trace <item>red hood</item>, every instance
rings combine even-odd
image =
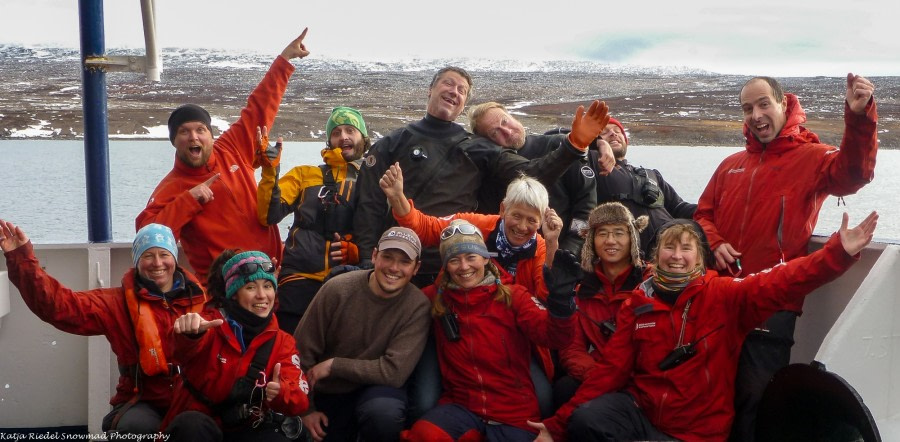
[[[784,126],[776,138],[767,144],[762,144],[750,131],[745,121],[743,128],[743,133],[747,141],[745,148],[752,153],[758,153],[764,150],[771,152],[780,152],[795,148],[801,144],[810,143],[820,143],[818,136],[801,125],[806,122],[806,115],[799,102],[796,96],[790,93],[785,94],[787,105],[786,111],[787,119]]]

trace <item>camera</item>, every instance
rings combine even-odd
[[[449,312],[440,317],[440,323],[445,335],[450,342],[456,342],[461,339],[456,313]]]
[[[671,352],[658,364],[658,368],[663,371],[665,371],[676,367],[682,364],[696,355],[694,344],[690,344],[677,347]]]
[[[640,187],[640,196],[644,204],[649,206],[655,204],[661,195],[661,192],[657,182],[651,177],[645,168],[640,168],[635,170],[636,175],[639,177]]]

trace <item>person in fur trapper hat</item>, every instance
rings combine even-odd
[[[622,302],[643,279],[645,267],[641,259],[639,233],[648,226],[648,216],[640,216],[636,220],[625,206],[617,202],[608,202],[600,205],[593,209],[588,218],[588,226],[583,232],[585,240],[582,250],[581,265],[585,275],[577,292],[576,301],[578,312],[572,343],[559,353],[561,367],[566,371],[554,384],[554,403],[557,408],[571,398],[588,373],[600,359],[600,352],[616,329],[615,319]]]

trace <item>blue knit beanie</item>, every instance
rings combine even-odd
[[[178,253],[176,241],[172,230],[168,227],[161,224],[152,223],[145,226],[138,231],[133,242],[132,253],[133,263],[136,268],[141,255],[149,249],[155,247],[159,247],[165,249],[170,252],[177,262]]]
[[[223,266],[222,272],[225,283],[226,298],[232,298],[237,291],[247,283],[261,279],[268,279],[277,291],[277,281],[274,272],[274,266],[270,259],[265,253],[257,251],[249,251],[237,254],[228,260]],[[272,271],[268,272],[264,270],[264,266],[269,266]],[[251,264],[260,264],[255,266]]]

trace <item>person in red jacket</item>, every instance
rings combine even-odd
[[[150,223],[157,223],[170,226],[181,244],[193,270],[204,281],[212,260],[225,249],[235,247],[247,250],[261,250],[279,260],[282,254],[282,243],[277,225],[262,226],[256,218],[257,186],[254,169],[260,166],[258,130],[272,125],[294,67],[289,60],[306,57],[309,53],[302,41],[306,35],[305,31],[289,44],[275,60],[263,79],[249,97],[239,119],[217,139],[213,138],[210,113],[198,105],[186,104],[173,111],[168,120],[169,138],[176,150],[174,167],[154,190],[145,208],[137,217],[135,223],[138,229]]]
[[[291,335],[280,330],[273,314],[277,285],[275,266],[268,256],[261,252],[251,251],[234,254],[234,250],[226,250],[216,262],[229,258],[222,266],[220,274],[211,272],[211,293],[220,309],[206,315],[191,313],[178,317],[173,326],[176,344],[175,355],[181,365],[182,382],[176,390],[172,406],[161,424],[170,441],[215,441],[224,440],[231,441],[286,441],[300,433],[299,415],[308,408],[308,384],[301,367],[295,341]]]
[[[149,224],[137,232],[132,249],[134,267],[123,276],[121,287],[96,289],[76,292],[66,287],[44,271],[34,254],[32,245],[24,231],[10,222],[0,220],[0,246],[5,254],[9,278],[19,291],[28,307],[42,320],[65,332],[86,336],[104,335],[117,359],[120,374],[115,395],[109,400],[114,409],[102,420],[102,430],[125,434],[141,434],[156,433],[172,401],[175,372],[172,368],[174,341],[169,331],[177,317],[189,312],[210,311],[204,290],[193,274],[178,267],[176,242],[170,228],[157,224]]]
[[[840,149],[820,143],[818,136],[804,127],[806,115],[795,95],[785,93],[775,78],[757,77],[746,82],[739,95],[744,117],[745,150],[734,154],[722,161],[700,197],[694,217],[703,228],[709,240],[718,270],[735,274],[756,272],[807,254],[808,246],[821,206],[828,195],[842,196],[853,194],[873,179],[878,142],[876,128],[878,118],[872,82],[860,76],[848,74],[846,83],[844,133]],[[803,297],[799,297],[758,325],[745,341],[737,378],[736,415],[733,440],[753,442],[756,407],[769,380],[776,371],[789,363],[796,317],[802,312]]]
[[[602,350],[616,329],[616,315],[622,303],[642,280],[645,267],[641,258],[640,232],[648,226],[648,217],[643,215],[635,219],[627,207],[617,202],[609,202],[596,207],[589,214],[581,257],[581,265],[586,275],[577,289],[576,304],[578,309],[572,343],[559,352],[559,362],[565,373],[554,382],[553,390],[555,408],[559,408],[573,396],[578,387],[596,366],[596,362],[602,358]]]
[[[878,216],[874,211],[854,229],[848,228],[848,215],[844,214],[840,230],[829,239],[821,250],[767,270],[740,278],[719,275],[704,264],[707,254],[702,229],[691,221],[675,219],[660,232],[655,253],[653,276],[642,283],[623,304],[616,318],[617,329],[603,351],[603,356],[572,399],[551,418],[531,425],[541,430],[538,440],[654,440],[723,441],[727,439],[734,412],[733,404],[734,380],[741,343],[747,334],[767,316],[842,274],[858,259],[858,254],[872,239]]]
[[[552,348],[559,348],[567,344],[571,336],[574,310],[574,279],[562,281],[549,292],[547,309],[522,286],[502,283],[500,271],[494,263],[478,228],[465,220],[454,220],[441,234],[440,253],[444,267],[440,280],[423,291],[431,301],[443,389],[439,404],[416,422],[405,436],[407,440],[426,441],[476,440],[479,436],[491,440],[513,440],[530,441],[536,436],[525,421],[539,417],[538,405],[529,374],[530,347],[532,342]],[[569,253],[571,265],[579,269],[574,255]],[[565,264],[558,263],[555,269],[567,270]]]

